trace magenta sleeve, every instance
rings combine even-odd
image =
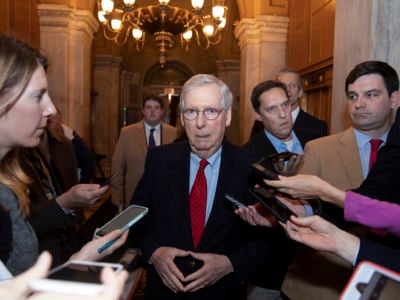
[[[347,221],[356,222],[371,228],[377,229],[381,229],[389,233],[400,236],[400,206],[399,204],[376,200],[350,191],[346,192],[344,207],[344,216]]]

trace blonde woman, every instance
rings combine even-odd
[[[34,147],[38,145],[47,123],[48,117],[56,112],[55,108],[49,96],[45,71],[46,59],[38,52],[26,44],[16,39],[0,34],[0,171],[0,206],[3,210],[2,219],[11,218],[11,232],[1,231],[0,239],[2,244],[11,244],[11,250],[7,246],[4,251],[9,251],[0,257],[6,257],[5,265],[14,276],[26,270],[34,264],[38,257],[38,245],[36,236],[27,220],[29,213],[29,195],[28,186],[30,180],[21,169],[17,158],[20,147]],[[114,245],[101,254],[97,254],[97,249],[105,243],[120,236],[120,232],[115,231],[100,239],[94,240],[85,245],[78,253],[74,254],[74,259],[98,260],[109,254],[125,242],[127,233],[123,234]],[[84,192],[88,197],[104,193],[106,189],[94,184],[92,189]],[[123,273],[118,277],[122,282],[127,274]],[[5,211],[8,215],[4,216]]]

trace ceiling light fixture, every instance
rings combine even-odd
[[[202,15],[202,8],[205,0],[191,0],[193,9],[190,11],[182,8],[169,5],[169,0],[158,0],[159,4],[134,8],[135,0],[98,0],[98,18],[103,28],[104,35],[107,39],[112,40],[119,45],[125,44],[131,34],[136,45],[136,49],[139,53],[143,49],[146,38],[146,33],[153,36],[159,49],[159,62],[163,67],[167,61],[167,50],[175,46],[175,39],[177,39],[184,50],[188,50],[189,44],[193,37],[199,46],[205,49],[220,42],[221,36],[221,32],[226,24],[226,14],[227,8],[224,4],[225,0],[213,0],[212,11],[212,15]]]

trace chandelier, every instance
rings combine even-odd
[[[177,41],[185,51],[188,51],[190,41],[194,39],[199,47],[206,49],[211,45],[219,43],[221,36],[221,32],[226,24],[226,12],[227,8],[224,4],[225,0],[213,0],[212,15],[203,15],[202,8],[205,0],[190,0],[193,8],[192,11],[169,5],[169,0],[159,0],[159,5],[152,5],[134,8],[135,0],[98,0],[98,19],[102,25],[105,38],[112,40],[118,45],[123,45],[131,35],[137,50],[139,52],[143,49],[146,38],[146,34],[152,35],[159,50],[159,61],[162,66],[166,65],[167,57],[167,50],[173,48]]]

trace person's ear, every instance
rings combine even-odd
[[[262,118],[260,113],[255,111],[254,110],[254,115],[256,120],[261,121],[262,121]]]
[[[303,95],[303,91],[302,87],[299,91],[298,98],[301,98]]]
[[[228,127],[231,123],[232,115],[232,111],[230,107],[227,112],[226,110],[226,122],[225,126]]]
[[[398,91],[396,91],[392,93],[390,97],[391,104],[391,108],[394,109],[398,108],[399,107],[400,99],[400,92]]]

